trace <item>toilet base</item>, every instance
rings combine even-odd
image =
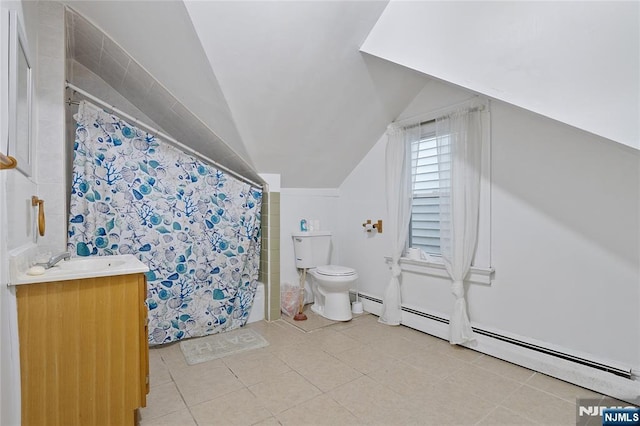
[[[332,265],[317,268],[333,273],[333,275],[320,273],[317,269],[313,269],[309,272],[312,277],[312,290],[314,297],[314,303],[312,307],[312,311],[330,320],[337,321],[348,321],[352,319],[351,301],[349,292],[354,283],[358,279],[358,275],[352,269],[340,266]],[[341,274],[346,272],[346,276]]]
[[[324,306],[317,303],[314,303],[311,307],[312,311],[330,320],[337,321],[350,321],[352,318],[351,304],[348,292],[344,293],[332,293],[324,295]]]

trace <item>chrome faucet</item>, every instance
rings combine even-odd
[[[59,262],[63,260],[69,260],[70,258],[70,253],[68,252],[64,252],[51,256],[47,263],[36,263],[36,265],[44,267],[46,269],[48,269],[54,266]]]

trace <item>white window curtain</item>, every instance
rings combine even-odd
[[[386,185],[388,224],[386,228],[391,236],[392,259],[391,264],[391,277],[384,294],[382,314],[379,318],[379,322],[389,325],[399,325],[401,321],[401,296],[400,283],[401,269],[399,263],[400,258],[404,250],[408,234],[410,220],[412,199],[411,190],[411,166],[410,149],[407,140],[411,132],[419,131],[419,126],[407,129],[391,125],[387,129],[386,164]]]
[[[476,250],[478,231],[480,191],[480,180],[482,145],[481,113],[477,107],[458,111],[436,120],[436,135],[438,146],[439,163],[450,169],[440,171],[449,175],[451,185],[441,188],[440,205],[441,237],[441,250],[444,263],[452,282],[452,292],[455,298],[452,314],[450,320],[450,344],[462,344],[475,339],[468,316],[463,281],[468,273]]]

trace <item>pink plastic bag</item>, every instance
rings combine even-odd
[[[292,317],[298,312],[299,306],[299,301],[300,291],[299,287],[293,285],[288,283],[282,283],[281,290],[281,311],[288,316]]]

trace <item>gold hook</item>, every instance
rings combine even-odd
[[[0,170],[8,169],[12,169],[16,167],[17,165],[17,161],[14,157],[5,155],[1,153],[0,154]]]
[[[38,229],[40,237],[45,235],[45,221],[44,204],[44,200],[40,199],[36,196],[32,196],[32,206],[38,206]]]

